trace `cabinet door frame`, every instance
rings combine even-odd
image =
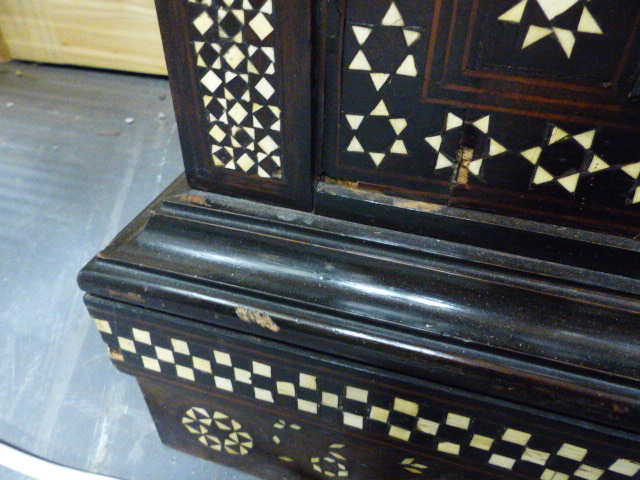
[[[275,44],[275,59],[273,63],[277,72],[267,92],[272,88],[281,99],[281,125],[279,130],[281,173],[269,177],[256,173],[255,167],[246,172],[237,166],[235,170],[215,165],[212,156],[213,141],[209,132],[212,127],[208,122],[209,112],[205,108],[198,73],[198,56],[195,51],[191,32],[193,19],[189,18],[189,8],[200,3],[215,19],[220,2],[206,2],[190,0],[155,0],[162,37],[186,171],[189,182],[193,188],[248,198],[310,211],[312,204],[312,179],[311,130],[312,126],[311,91],[311,11],[310,0],[265,0],[272,6],[257,14],[263,16],[257,23],[266,24],[264,18],[270,19],[265,38],[273,35]]]

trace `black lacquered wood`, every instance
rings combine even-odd
[[[633,343],[639,324],[637,280],[621,273],[558,266],[548,262],[431,239],[408,236],[281,209],[264,209],[253,203],[237,203],[225,212],[225,199],[188,190],[178,183],[79,275],[82,288],[95,295],[114,298],[213,324],[224,322],[216,313],[232,316],[235,306],[246,305],[277,317],[282,334],[260,329],[264,336],[434,380],[539,407],[634,430],[640,427],[637,423],[638,350]],[[237,321],[233,328],[246,329],[250,326]]]
[[[174,447],[270,478],[270,466],[277,461],[292,470],[312,474],[320,463],[330,472],[344,471],[344,475],[357,480],[395,478],[405,473],[407,464],[420,465],[411,473],[428,473],[430,478],[539,479],[547,469],[566,475],[579,470],[598,469],[603,480],[619,480],[620,467],[624,465],[628,474],[635,466],[637,437],[564,417],[508,403],[348,361],[257,337],[206,325],[109,300],[88,296],[85,301],[93,317],[100,319],[101,334],[108,345],[115,365],[122,371],[136,375],[146,397],[163,441]],[[241,432],[242,443],[229,436],[230,431]],[[334,461],[319,462],[324,455],[332,456]],[[578,452],[567,462],[568,450]]]

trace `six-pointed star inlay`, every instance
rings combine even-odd
[[[553,37],[562,48],[567,58],[571,58],[576,41],[576,33],[603,35],[603,31],[586,4],[586,0],[521,0],[516,4],[497,18],[501,21],[516,24],[523,23],[525,12],[530,4],[536,4],[542,11],[548,22],[546,25],[540,25],[530,24],[522,44],[522,50],[549,36]],[[573,29],[561,28],[555,25],[555,20],[582,5],[582,12],[578,23]]]

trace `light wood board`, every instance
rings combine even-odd
[[[1,0],[0,5],[0,37],[4,39],[9,58],[39,62],[75,65],[166,75],[166,69],[156,14],[153,0]]]

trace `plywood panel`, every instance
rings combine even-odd
[[[0,5],[0,29],[11,58],[51,63],[77,65],[158,74],[167,74],[153,0],[1,0]]]

